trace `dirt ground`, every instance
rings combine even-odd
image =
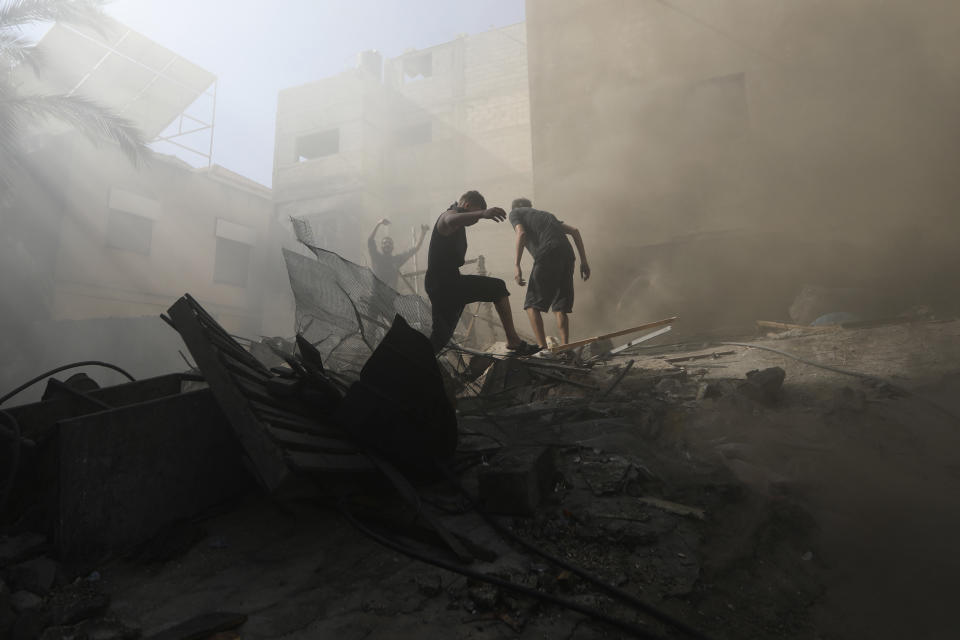
[[[753,344],[874,377],[845,376],[756,348],[709,343],[649,347],[621,356],[571,385],[560,382],[536,400],[492,411],[462,411],[462,449],[480,451],[492,446],[551,446],[557,466],[553,490],[532,517],[501,519],[516,535],[717,638],[953,638],[954,576],[960,573],[960,463],[960,322],[923,322],[750,340]],[[626,632],[576,613],[481,583],[391,551],[361,534],[329,503],[329,488],[306,480],[273,497],[253,496],[172,532],[154,544],[170,547],[168,553],[117,561],[94,569],[112,600],[111,613],[149,635],[197,614],[218,610],[245,613],[249,620],[232,637],[257,638],[603,638],[630,637]],[[470,568],[584,604],[668,637],[685,637],[603,594],[579,578],[505,541],[474,513],[443,515],[448,527],[498,555],[494,562],[475,561]],[[780,366],[786,373],[782,389],[768,398],[743,390],[746,372]],[[455,492],[441,481],[420,487],[432,505],[462,506]],[[599,398],[630,360],[635,364],[607,397]],[[462,476],[472,491],[482,462]]]

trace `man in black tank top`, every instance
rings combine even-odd
[[[472,302],[493,302],[506,333],[508,349],[520,355],[529,355],[538,351],[539,347],[524,342],[516,332],[509,302],[509,294],[503,280],[477,275],[460,275],[459,268],[464,264],[467,247],[465,228],[484,218],[500,222],[506,218],[506,212],[500,207],[487,208],[485,200],[478,191],[468,191],[446,211],[439,216],[433,228],[428,254],[428,265],[425,280],[425,287],[432,305],[432,329],[430,340],[436,354],[450,341],[465,305]]]

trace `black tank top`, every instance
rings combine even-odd
[[[425,287],[429,293],[447,284],[454,283],[459,276],[459,267],[464,264],[467,247],[467,243],[465,227],[461,227],[451,235],[445,236],[438,231],[439,216],[434,225],[428,251],[428,264],[425,279]]]

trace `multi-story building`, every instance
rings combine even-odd
[[[55,139],[32,156],[32,180],[18,182],[15,197],[7,201],[0,215],[4,222],[3,255],[4,347],[31,361],[30,371],[44,363],[58,365],[62,359],[119,358],[142,375],[184,365],[177,354],[178,338],[159,318],[180,295],[191,293],[230,331],[241,336],[255,338],[264,332],[264,293],[269,279],[283,269],[278,247],[268,247],[272,205],[270,189],[216,165],[197,169],[172,156],[155,156],[146,167],[133,168],[117,149],[95,148],[76,134]],[[100,331],[96,322],[110,318],[112,329]]]
[[[393,223],[388,230],[399,252],[412,243],[420,225],[428,225],[464,191],[475,188],[484,194],[489,204],[507,207],[514,197],[533,194],[525,26],[516,24],[383,60],[377,52],[361,53],[357,67],[330,78],[282,91],[278,100],[274,180],[273,184],[277,219],[282,225],[292,216],[310,221],[318,244],[360,264],[368,264],[366,240],[378,219],[386,217]],[[470,229],[470,256],[485,255],[487,270],[506,279],[512,275],[512,236],[508,227],[491,223],[478,225]],[[425,268],[426,242],[416,266]],[[412,260],[404,271],[416,270]]]

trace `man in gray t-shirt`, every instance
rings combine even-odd
[[[581,277],[586,281],[590,275],[590,270],[585,254],[585,250],[579,230],[558,220],[553,214],[533,208],[531,202],[525,198],[514,199],[508,219],[516,231],[516,247],[515,280],[519,286],[525,285],[520,264],[524,249],[529,250],[534,260],[524,305],[538,344],[544,349],[547,345],[542,316],[548,309],[555,312],[561,341],[564,345],[569,343],[569,323],[568,314],[572,312],[574,298],[573,281],[574,254],[566,235],[572,236],[577,247],[581,263],[580,268]]]

